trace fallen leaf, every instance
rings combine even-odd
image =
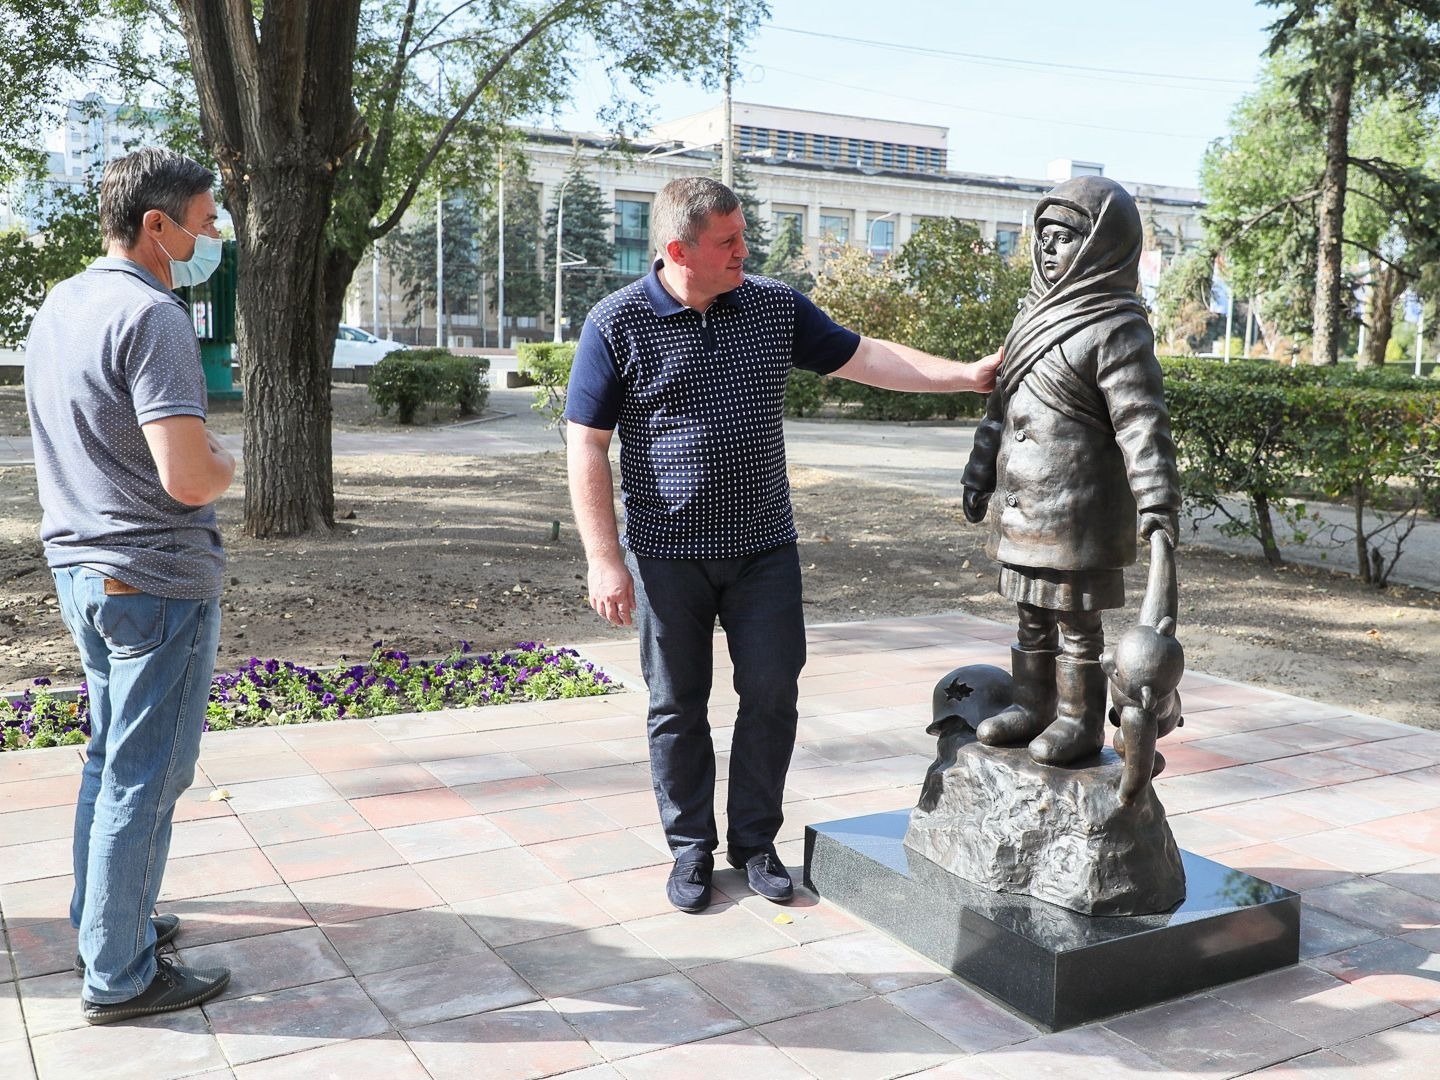
[[[211,791],[209,797],[209,801],[224,801],[229,800],[233,797],[227,788],[218,788]]]

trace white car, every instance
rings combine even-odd
[[[338,328],[332,363],[333,368],[349,369],[359,365],[373,365],[389,352],[407,348],[405,344],[391,340],[381,339],[357,327],[341,324]]]

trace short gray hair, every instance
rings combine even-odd
[[[708,177],[688,177],[670,181],[658,192],[651,209],[650,221],[653,249],[662,255],[670,241],[679,240],[688,244],[694,243],[712,215],[726,216],[741,208],[740,200],[732,190],[720,182]]]
[[[100,186],[99,219],[103,237],[107,244],[115,243],[126,249],[134,247],[140,236],[144,213],[157,208],[178,224],[182,224],[187,205],[195,196],[211,191],[215,183],[215,173],[188,157],[160,147],[144,147],[111,162],[106,166]]]

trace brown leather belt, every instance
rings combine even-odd
[[[127,595],[138,594],[144,591],[115,578],[107,577],[103,581],[103,590],[105,595]]]

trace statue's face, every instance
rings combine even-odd
[[[1063,224],[1050,222],[1043,224],[1040,232],[1041,268],[1045,280],[1053,285],[1068,271],[1084,240],[1084,235]]]

